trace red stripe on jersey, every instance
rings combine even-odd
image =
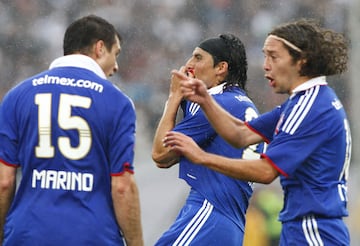
[[[262,134],[255,129],[251,127],[248,123],[249,122],[244,122],[245,125],[252,131],[261,136],[264,141],[268,144],[270,141]]]
[[[134,174],[134,170],[131,169],[131,167],[130,163],[125,163],[124,166],[124,170],[122,172],[116,173],[111,173],[111,176],[120,176],[124,174],[126,172],[130,172],[128,173]]]
[[[267,160],[270,164],[271,165],[281,174],[285,177],[287,178],[290,176],[286,173],[275,164],[267,155],[263,153],[262,155],[261,153],[261,158],[263,158]]]
[[[20,166],[16,164],[11,164],[1,159],[0,158],[0,163],[4,164],[4,165],[13,167],[17,168]]]

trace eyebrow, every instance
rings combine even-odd
[[[262,52],[265,53],[270,53],[268,54],[278,53],[278,52],[274,50],[272,50],[264,49],[263,47]]]
[[[204,56],[202,54],[198,52],[195,52],[191,55],[194,57],[198,57],[196,58],[200,57],[200,58]]]

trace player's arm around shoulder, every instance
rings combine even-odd
[[[128,246],[143,246],[144,244],[143,240],[141,220],[140,205],[140,201],[138,188],[133,174],[127,171],[126,171],[120,175],[112,176],[111,191],[116,218],[123,234],[126,242]]]

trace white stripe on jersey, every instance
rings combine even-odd
[[[189,107],[189,112],[192,114],[190,115],[195,115],[195,114],[200,108],[199,104],[192,102]]]
[[[294,134],[297,129],[310,110],[318,94],[320,87],[321,86],[315,86],[308,90],[305,94],[301,96],[296,104],[293,108],[282,128],[283,131],[289,134]]]
[[[202,206],[194,217],[182,232],[177,239],[173,244],[173,246],[182,246],[189,245],[198,232],[206,221],[210,215],[213,209],[213,205],[210,203],[205,199],[203,204]]]
[[[304,216],[303,219],[302,224],[303,232],[305,236],[309,246],[322,246],[324,245],[319,233],[317,223],[315,218],[312,214],[311,216]]]
[[[343,181],[341,180],[347,181],[348,179],[349,173],[349,169],[351,157],[351,147],[352,141],[351,137],[350,128],[347,119],[344,119],[344,126],[346,133],[346,149],[343,167],[339,177],[339,181]],[[339,183],[338,186],[338,191],[341,201],[348,201],[347,194],[347,187],[346,183],[344,184]]]

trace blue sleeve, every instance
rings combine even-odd
[[[275,133],[277,124],[280,118],[281,111],[281,107],[277,107],[273,109],[273,110],[263,114],[247,123],[249,127],[263,137],[266,142],[268,143],[272,141],[274,133]]]
[[[117,117],[114,116],[113,128],[109,137],[110,141],[109,145],[110,147],[109,154],[111,166],[111,170],[112,176],[127,171],[133,172],[134,170],[133,162],[134,158],[135,135],[136,123],[136,115],[134,106],[132,102],[129,98],[125,97],[124,98],[120,105],[123,105],[117,114]]]
[[[19,162],[17,158],[18,146],[18,140],[16,132],[16,115],[15,117],[16,109],[15,110],[16,101],[12,95],[11,90],[4,98],[2,103],[0,106],[0,159],[4,162],[11,165],[19,165]]]

